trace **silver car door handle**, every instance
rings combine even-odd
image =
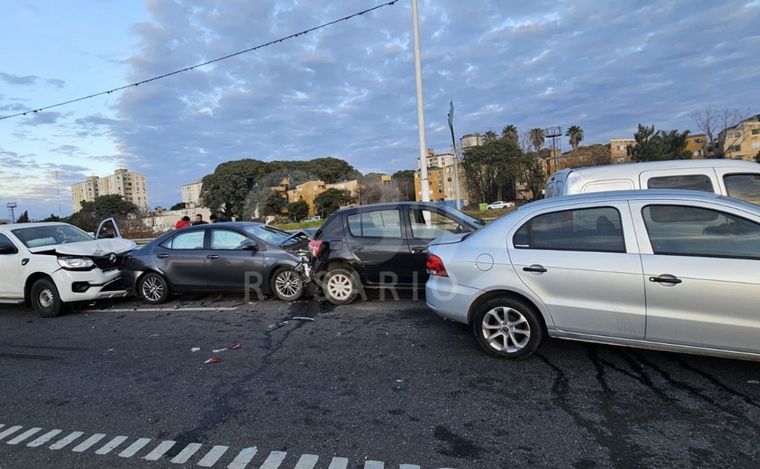
[[[548,270],[541,265],[537,264],[533,264],[533,265],[527,267],[523,267],[523,271],[537,273],[544,273]]]
[[[682,280],[670,274],[661,274],[663,275],[649,277],[650,282],[660,283],[673,284],[678,284],[682,283]]]

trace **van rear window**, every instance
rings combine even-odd
[[[750,174],[732,174],[723,176],[728,196],[746,201],[755,204],[760,205],[760,174],[748,173]]]
[[[647,182],[647,189],[672,189],[691,190],[709,192],[715,192],[710,178],[706,175],[698,174],[696,175],[684,175],[670,176],[652,177]]]

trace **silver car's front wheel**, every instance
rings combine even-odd
[[[542,319],[533,307],[516,298],[496,298],[486,301],[477,308],[472,319],[473,330],[478,342],[485,351],[492,355],[507,358],[518,359],[527,357],[534,353],[543,339],[544,331]]]

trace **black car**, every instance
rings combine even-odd
[[[259,223],[243,222],[198,225],[169,232],[154,240],[140,249],[133,251],[126,261],[123,274],[132,289],[145,301],[156,305],[166,301],[172,293],[220,291],[250,291],[263,294],[273,294],[282,300],[294,301],[302,295],[306,278],[304,271],[308,237],[302,233],[291,234]]]
[[[426,249],[429,242],[436,238],[454,233],[472,232],[483,226],[484,222],[469,216],[462,212],[442,204],[415,202],[394,203],[369,205],[340,210],[327,219],[309,244],[312,276],[328,300],[335,304],[347,304],[354,300],[362,287],[390,287],[412,288],[426,282]]]

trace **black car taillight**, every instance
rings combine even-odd
[[[325,245],[324,241],[320,240],[311,240],[308,245],[308,249],[310,254],[315,258],[319,258],[324,245]]]
[[[427,253],[426,267],[427,273],[432,276],[448,277],[448,274],[444,265],[440,257],[433,254]]]

